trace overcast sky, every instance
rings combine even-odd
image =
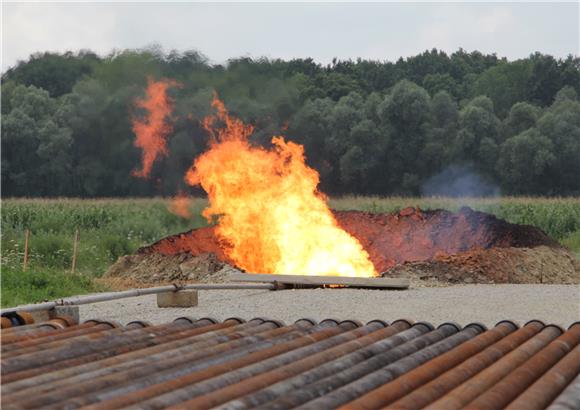
[[[311,57],[322,63],[330,62],[334,56],[340,59],[358,58],[392,60],[413,55],[434,47],[451,53],[461,47],[469,51],[476,50],[516,59],[537,51],[560,57],[579,54],[579,28],[580,10],[578,2],[557,3],[289,3],[2,3],[2,71],[35,52],[88,49],[107,55],[112,49],[139,48],[158,43],[165,49],[199,50],[213,62],[222,63],[229,58],[243,56],[280,58]]]

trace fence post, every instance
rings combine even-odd
[[[76,265],[77,253],[79,237],[79,231],[78,228],[75,232],[73,246],[73,250],[71,268],[71,273],[75,274]]]
[[[23,271],[25,271],[27,270],[28,258],[28,251],[29,237],[30,233],[29,229],[26,229],[25,232],[25,237],[24,254],[23,267]]]

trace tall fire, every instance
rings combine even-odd
[[[356,239],[339,227],[323,196],[317,189],[319,174],[306,165],[303,147],[279,137],[272,137],[273,148],[268,149],[252,146],[249,140],[253,127],[230,115],[222,102],[215,95],[212,104],[217,113],[204,119],[203,126],[211,135],[209,150],[197,158],[185,178],[190,185],[200,185],[207,193],[210,204],[203,214],[210,221],[217,220],[216,234],[225,244],[225,251],[237,266],[249,272],[302,275],[365,277],[377,276],[377,272],[367,253]],[[164,118],[168,114],[162,106],[151,104],[147,107],[150,118]],[[138,139],[146,139],[139,134],[142,129],[133,127]],[[160,87],[164,93],[167,87]]]
[[[211,135],[210,149],[198,158],[185,177],[191,185],[201,185],[208,195],[210,205],[204,212],[204,216],[210,220],[214,217],[218,218],[217,234],[226,240],[231,247],[228,253],[238,266],[251,272],[284,274],[333,275],[356,277],[369,277],[377,275],[367,253],[358,241],[339,227],[324,198],[317,190],[319,179],[318,173],[306,165],[302,146],[286,141],[281,137],[274,137],[272,150],[251,146],[248,138],[253,131],[252,127],[229,115],[224,104],[215,96],[212,105],[217,111],[216,115],[205,119],[204,126]]]

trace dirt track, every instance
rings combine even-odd
[[[124,324],[135,319],[149,320],[154,323],[162,323],[181,316],[190,316],[196,318],[210,316],[221,320],[234,316],[249,319],[256,317],[268,317],[282,320],[289,323],[304,317],[319,319],[330,317],[341,319],[354,318],[363,321],[378,319],[390,321],[400,318],[429,321],[436,325],[448,321],[455,321],[463,325],[475,321],[491,326],[503,319],[511,319],[523,324],[529,320],[536,319],[567,326],[580,319],[580,285],[458,285],[450,287],[419,288],[402,291],[361,290],[353,289],[328,289],[269,291],[211,291],[199,292],[199,307],[184,309],[157,309],[155,295],[81,306],[81,319],[102,318],[116,320]]]

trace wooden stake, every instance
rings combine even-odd
[[[71,273],[75,273],[78,244],[79,238],[79,231],[78,228],[75,232],[74,240],[73,245],[72,264],[71,265]]]
[[[23,267],[23,271],[25,271],[27,270],[28,258],[28,251],[29,237],[30,233],[29,229],[26,229],[25,232],[25,245],[24,254]]]

